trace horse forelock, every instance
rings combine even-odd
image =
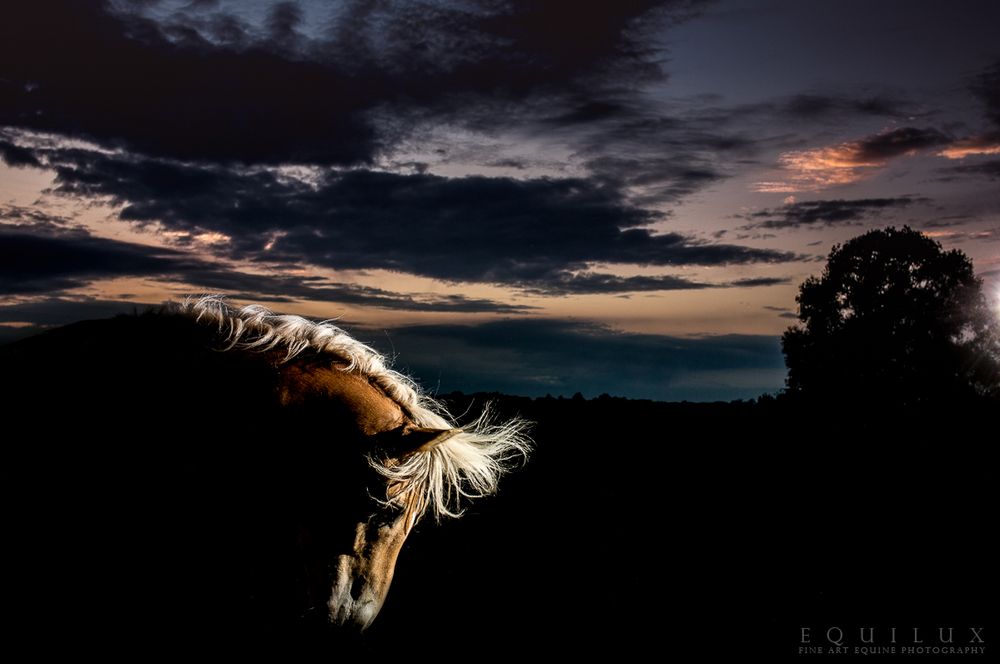
[[[284,352],[284,361],[289,361],[307,351],[328,356],[342,371],[354,371],[363,376],[403,409],[404,413],[418,426],[445,429],[462,428],[461,433],[428,450],[416,452],[399,459],[387,459],[372,453],[368,458],[372,467],[389,481],[390,491],[382,502],[405,509],[410,527],[424,513],[429,511],[437,518],[461,516],[463,501],[495,493],[500,476],[515,462],[525,459],[531,445],[526,433],[529,423],[519,417],[498,423],[487,404],[478,418],[464,425],[457,424],[442,403],[423,393],[413,380],[389,367],[385,357],[329,321],[316,322],[299,316],[277,314],[259,305],[232,307],[220,295],[208,295],[166,305],[166,311],[191,317],[202,323],[216,327],[226,349],[240,348],[250,350]]]

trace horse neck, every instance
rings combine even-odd
[[[297,359],[281,367],[278,382],[279,399],[282,406],[305,409],[321,408],[331,422],[346,430],[356,430],[361,436],[373,436],[398,427],[407,421],[404,409],[381,390],[366,376],[354,369],[348,370],[343,362],[331,361],[325,358]]]

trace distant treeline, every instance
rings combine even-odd
[[[667,434],[681,428],[687,433],[708,432],[719,434],[730,430],[735,434],[759,434],[770,439],[782,439],[790,435],[797,437],[805,435],[832,438],[859,431],[896,433],[908,430],[923,436],[932,431],[952,434],[962,431],[970,432],[980,423],[986,425],[997,417],[1000,402],[990,397],[969,397],[958,400],[932,402],[914,406],[901,405],[894,401],[852,401],[848,394],[841,400],[821,401],[790,393],[764,394],[755,399],[711,402],[668,402],[612,396],[605,393],[588,399],[579,392],[570,397],[561,396],[525,397],[493,393],[466,394],[455,392],[438,396],[460,420],[463,412],[477,413],[484,403],[490,403],[504,416],[519,414],[542,425],[584,430],[589,434],[596,430],[620,430],[651,435]]]

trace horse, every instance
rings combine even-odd
[[[461,516],[465,501],[495,493],[499,478],[529,453],[528,423],[516,416],[499,422],[486,406],[478,417],[461,424],[410,378],[390,368],[387,359],[331,322],[277,314],[259,305],[235,307],[213,294],[170,303],[142,312],[57,328],[0,348],[0,394],[9,431],[22,432],[4,444],[4,479],[29,532],[34,509],[60,525],[30,537],[14,558],[33,570],[44,569],[53,589],[82,603],[73,607],[90,638],[104,623],[141,630],[160,620],[185,635],[238,627],[265,631],[312,623],[363,631],[382,609],[404,541],[422,518],[444,519]],[[30,603],[38,587],[34,581],[21,598]],[[82,574],[62,574],[67,561]]]

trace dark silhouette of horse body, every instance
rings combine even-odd
[[[18,602],[49,612],[54,601],[87,638],[100,639],[122,632],[225,635],[308,629],[311,624],[368,627],[383,605],[401,546],[422,515],[457,516],[461,499],[490,494],[509,462],[527,452],[523,421],[490,424],[488,413],[461,427],[409,380],[386,366],[382,357],[335,326],[272,313],[260,307],[231,308],[217,297],[206,297],[135,316],[78,323],[0,348],[3,401],[10,429],[24,432],[4,445],[7,504],[14,507],[17,532],[30,533],[13,547],[13,561],[32,571],[11,584]]]

